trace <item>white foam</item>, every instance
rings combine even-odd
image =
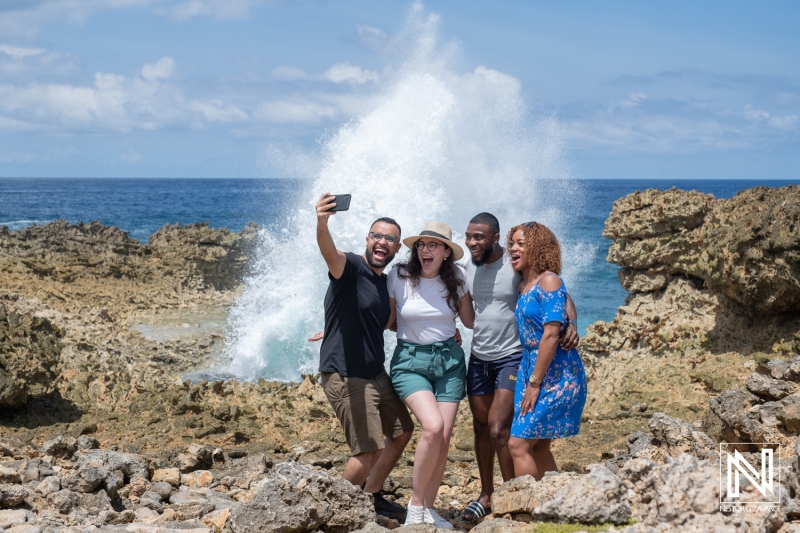
[[[486,210],[499,217],[502,229],[533,218],[550,226],[563,241],[567,283],[577,274],[567,260],[572,250],[588,257],[587,252],[567,238],[570,218],[580,216],[581,192],[569,179],[569,170],[562,155],[560,127],[554,117],[533,117],[526,106],[518,79],[483,66],[458,73],[458,48],[452,43],[440,43],[437,16],[426,12],[419,3],[414,5],[403,30],[392,41],[391,48],[403,62],[386,70],[375,94],[362,96],[374,103],[369,112],[342,127],[323,144],[316,160],[317,178],[305,195],[305,204],[287,209],[288,215],[282,227],[263,230],[254,269],[230,315],[227,337],[231,372],[240,377],[296,380],[301,373],[317,371],[319,344],[306,343],[306,338],[323,327],[323,298],[328,285],[327,270],[315,241],[316,219],[312,206],[323,192],[353,194],[350,209],[331,218],[330,229],[338,248],[360,254],[364,251],[366,234],[372,221],[383,215],[397,219],[406,235],[419,231],[427,220],[446,221],[460,237],[472,216]],[[394,343],[387,334],[387,354]],[[405,247],[397,258],[406,258]],[[309,167],[307,155],[301,165]]]

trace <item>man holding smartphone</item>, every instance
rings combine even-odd
[[[391,314],[384,270],[401,247],[399,224],[391,218],[381,217],[373,223],[366,238],[366,251],[361,255],[342,251],[336,248],[328,227],[328,219],[336,213],[336,198],[326,192],[316,204],[318,246],[328,267],[330,283],[324,300],[325,318],[324,336],[320,352],[320,367],[323,389],[342,426],[352,454],[345,467],[343,478],[373,494],[376,513],[392,518],[404,518],[406,508],[382,498],[381,490],[384,482],[399,459],[412,434],[414,426],[407,409],[396,393],[385,370],[384,333]]]

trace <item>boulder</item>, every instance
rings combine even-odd
[[[537,481],[530,475],[520,476],[502,484],[492,495],[492,513],[497,516],[520,513],[532,513],[535,507],[539,506],[551,499],[556,493],[576,479],[578,475],[570,472],[558,473],[547,473],[541,480]]]
[[[581,476],[555,494],[553,498],[534,509],[533,516],[535,520],[552,520],[562,522],[576,522],[588,524],[614,523],[618,525],[627,523],[631,513],[631,507],[628,497],[627,488],[607,467],[600,465],[594,465],[589,474]]]
[[[362,528],[365,524],[376,520],[372,499],[358,488],[343,479],[335,478],[323,471],[313,470],[309,467],[292,462],[278,464],[273,470],[272,477],[261,481],[253,497],[243,506],[232,511],[229,524],[233,533],[246,533],[252,531],[290,533],[310,531],[324,527],[326,531],[350,531]]]
[[[772,378],[758,373],[754,373],[749,376],[745,382],[745,388],[754,394],[772,400],[779,400],[799,390],[796,384],[791,382]]]
[[[7,484],[0,484],[0,508],[14,507],[22,503],[28,495],[28,492],[26,488],[22,486]]]
[[[711,195],[674,189],[663,191],[653,189],[632,194],[616,201],[605,225],[604,236],[615,240],[609,249],[608,260],[624,267],[620,274],[622,285],[631,292],[661,290],[671,276],[686,275],[702,279],[705,284],[759,313],[778,313],[800,310],[800,232],[795,229],[800,217],[800,187],[792,185],[781,188],[757,187],[743,191],[730,199],[715,200]]]
[[[53,384],[57,377],[57,365],[61,357],[61,343],[59,339],[64,336],[64,331],[47,319],[27,314],[21,314],[7,308],[5,304],[0,303],[0,409],[23,406],[32,398],[40,397],[52,390]]]

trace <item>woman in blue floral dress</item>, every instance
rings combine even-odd
[[[529,474],[540,480],[546,471],[558,470],[550,448],[551,439],[573,436],[578,433],[587,394],[586,375],[577,349],[565,350],[559,345],[560,332],[569,322],[565,309],[567,294],[566,287],[558,275],[561,271],[561,255],[560,246],[554,234],[544,225],[532,222],[511,229],[507,238],[507,249],[510,255],[512,267],[523,275],[516,311],[520,339],[523,346],[523,356],[516,383],[514,417],[508,446],[513,459],[516,477]]]

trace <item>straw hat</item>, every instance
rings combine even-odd
[[[457,244],[452,241],[452,230],[448,225],[442,222],[429,221],[425,225],[423,230],[420,234],[404,238],[403,243],[409,248],[413,248],[416,242],[422,237],[426,237],[438,240],[446,244],[452,249],[454,260],[459,260],[463,257],[464,253],[463,249]]]

